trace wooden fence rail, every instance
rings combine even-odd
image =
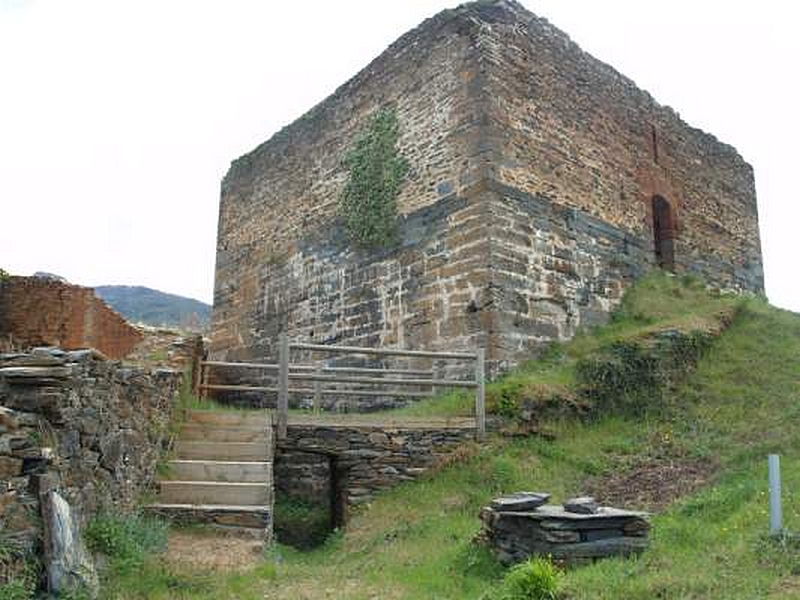
[[[435,388],[466,388],[475,390],[475,419],[478,439],[484,439],[486,430],[485,403],[485,349],[479,349],[474,353],[462,353],[370,348],[299,343],[290,343],[286,335],[282,334],[279,339],[279,363],[260,363],[198,360],[195,365],[200,374],[192,379],[197,382],[195,392],[203,396],[209,391],[241,391],[277,393],[277,437],[284,440],[287,433],[289,394],[307,394],[313,396],[315,411],[320,407],[322,395],[334,395],[364,397],[394,396],[408,398],[423,398],[432,396]],[[290,364],[290,354],[292,350],[301,350],[331,354],[352,354],[448,360],[474,361],[474,378],[469,380],[459,380],[437,377],[432,369],[387,369],[356,367],[323,367],[319,365]],[[274,373],[277,377],[277,384],[272,386],[209,384],[209,372],[210,368],[237,368],[259,370]],[[343,383],[382,386],[410,386],[431,388],[427,391],[345,389],[328,387],[322,388],[323,384],[339,384]],[[312,383],[314,387],[290,387],[290,382],[299,380]]]

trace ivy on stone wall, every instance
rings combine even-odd
[[[356,245],[367,248],[385,247],[395,242],[397,237],[397,213],[396,198],[408,169],[408,162],[400,155],[397,145],[399,130],[396,114],[392,109],[382,109],[375,114],[366,130],[360,135],[344,158],[344,164],[349,172],[349,177],[340,199],[339,212],[351,241]]]
[[[6,271],[4,269],[0,268],[0,282],[10,279],[11,275]]]

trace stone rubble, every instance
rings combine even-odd
[[[512,504],[517,494],[493,500],[492,505],[482,509],[480,517],[483,523],[481,536],[502,563],[511,564],[521,562],[534,555],[549,556],[558,561],[570,565],[612,556],[626,556],[642,552],[648,546],[650,526],[647,513],[596,506],[593,498],[578,498],[569,500],[562,505],[545,505],[530,509],[518,510],[504,508],[505,505]]]
[[[131,510],[139,496],[152,484],[160,451],[169,441],[168,423],[177,401],[182,374],[178,371],[163,369],[152,371],[108,360],[93,350],[64,351],[57,348],[37,348],[29,352],[0,354],[0,532],[14,540],[20,562],[27,555],[40,553],[43,536],[42,505],[47,494],[56,490],[69,506],[76,523],[81,524],[103,510]]]

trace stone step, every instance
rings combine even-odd
[[[173,460],[168,463],[169,470],[168,479],[183,481],[209,481],[228,482],[263,483],[272,486],[272,463],[265,461],[215,461],[193,460]]]
[[[263,423],[259,426],[223,426],[200,423],[186,423],[180,429],[179,438],[182,440],[236,442],[250,442],[271,443],[271,431]]]
[[[272,511],[270,506],[264,505],[245,506],[239,505],[203,505],[159,503],[144,506],[146,513],[163,517],[179,524],[201,524],[219,526],[224,528],[249,529],[269,540],[272,529]]]
[[[174,455],[175,459],[222,461],[269,461],[272,457],[272,444],[252,442],[223,442],[201,441],[185,441],[180,439],[175,442]]]
[[[268,506],[271,502],[271,487],[263,483],[241,483],[198,481],[160,481],[159,501],[165,504],[212,505]]]
[[[235,410],[223,411],[201,410],[190,410],[188,416],[189,422],[222,427],[264,427],[271,424],[271,413],[265,410]]]

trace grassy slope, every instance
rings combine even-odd
[[[574,361],[608,342],[670,327],[711,329],[735,306],[740,305],[736,320],[681,388],[674,391],[669,408],[656,418],[632,420],[612,416],[591,424],[568,421],[548,424],[557,435],[555,442],[533,437],[511,441],[499,439],[465,454],[456,464],[435,477],[402,486],[386,494],[353,518],[345,533],[334,537],[325,547],[305,555],[280,547],[280,561],[251,573],[228,576],[190,573],[153,559],[143,576],[117,581],[110,596],[153,598],[366,598],[477,599],[497,585],[503,571],[485,551],[470,543],[480,527],[476,513],[493,495],[520,489],[551,490],[557,501],[585,490],[589,480],[650,458],[681,460],[708,456],[719,466],[714,484],[672,504],[668,510],[654,517],[652,547],[640,559],[610,560],[570,571],[566,578],[566,597],[619,599],[684,598],[711,599],[800,598],[800,547],[767,540],[766,454],[775,451],[783,454],[785,519],[790,530],[800,531],[800,359],[800,317],[756,302],[709,296],[696,286],[683,287],[676,281],[654,278],[639,286],[627,299],[620,320],[592,336],[583,336],[567,345],[560,358],[528,367],[494,386],[495,393],[555,385],[571,386],[574,381]],[[458,403],[448,399],[444,408],[457,411]]]

